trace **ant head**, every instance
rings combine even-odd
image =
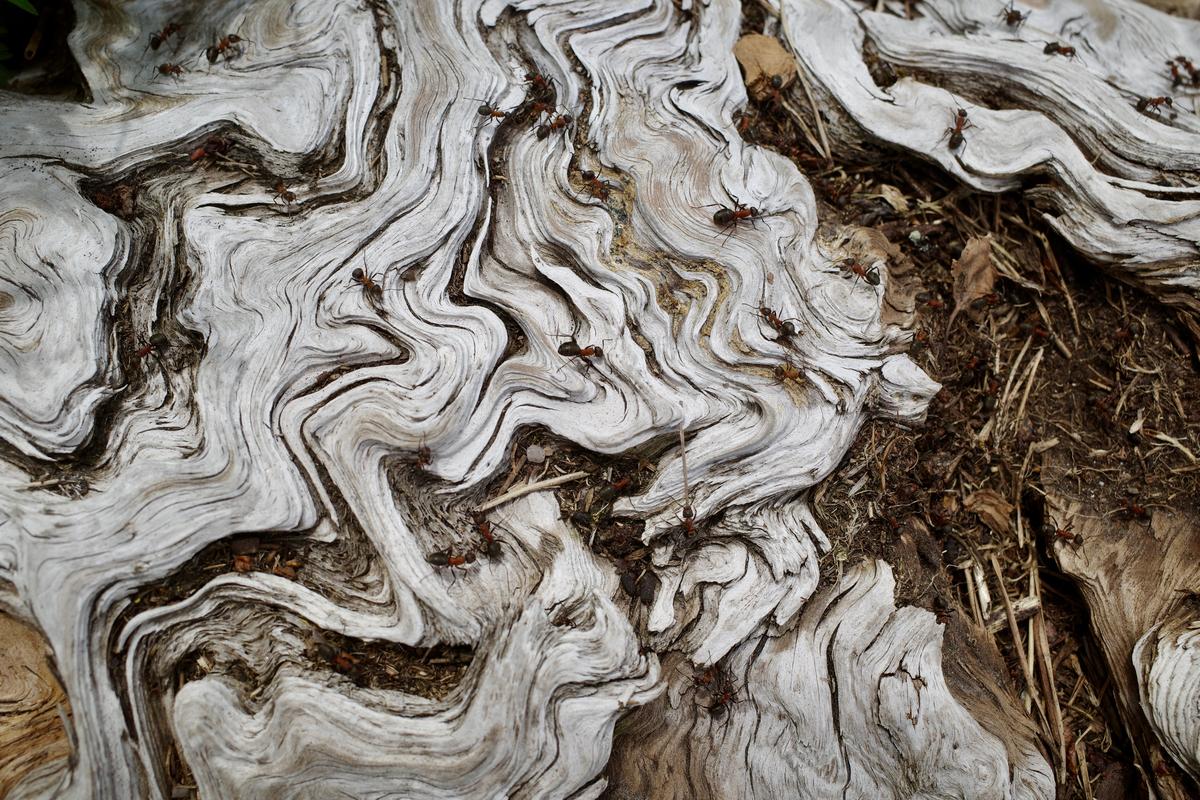
[[[466,564],[471,564],[475,562],[476,558],[474,551],[469,551],[464,554],[463,558]]]
[[[603,351],[601,347],[593,345],[591,347],[592,355],[596,358],[603,358]]]
[[[694,509],[690,504],[682,506],[681,514],[682,518],[686,520],[690,520],[694,519],[695,515]]]
[[[233,44],[237,44],[242,41],[241,37],[236,34],[229,34],[226,38],[229,43]]]
[[[573,117],[568,114],[560,114],[559,118],[564,124],[568,124],[573,121]]]
[[[590,182],[596,179],[596,176],[594,172],[590,170],[583,170],[581,173],[582,180]]]
[[[1166,105],[1169,107],[1173,106],[1173,101],[1171,97],[1164,97],[1162,98]]]
[[[747,210],[750,212],[751,216],[756,217],[761,216],[761,212],[757,207],[751,207]]]
[[[536,130],[536,135],[539,140],[543,140],[546,139],[550,132],[549,126],[543,124],[539,126]]]

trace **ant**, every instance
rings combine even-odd
[[[525,84],[532,86],[534,91],[540,95],[548,93],[551,91],[553,84],[553,79],[548,79],[535,71],[527,71],[525,75]]]
[[[603,350],[600,346],[592,345],[581,347],[576,340],[572,337],[558,346],[558,353],[567,358],[577,357],[584,361],[585,364],[590,366],[590,358],[604,358]]]
[[[871,286],[878,286],[880,282],[878,267],[873,265],[868,268],[863,265],[855,259],[847,259],[839,264],[840,268],[862,279]]]
[[[210,64],[214,64],[223,54],[227,63],[236,54],[240,53],[240,48],[236,47],[245,40],[236,34],[229,34],[217,40],[216,43],[206,48],[204,54]]]
[[[779,335],[780,339],[788,340],[802,333],[791,320],[784,320],[775,311],[764,304],[757,309],[759,316],[769,324]]]
[[[1056,54],[1065,56],[1069,58],[1076,58],[1076,49],[1072,46],[1068,46],[1062,45],[1056,42],[1050,42],[1045,45],[1043,52],[1050,55]]]
[[[274,202],[281,202],[286,206],[290,206],[297,199],[295,193],[289,190],[283,180],[279,178],[273,188],[274,192],[273,194]]]
[[[683,499],[681,511],[681,520],[683,529],[688,537],[694,536],[696,532],[695,515],[694,509],[690,502],[690,496],[688,484],[686,454],[686,447],[684,430],[681,424],[679,431],[680,448],[683,480]]]
[[[182,26],[172,21],[166,24],[162,30],[151,33],[149,39],[149,48],[156,51],[162,45],[173,35],[182,30]]]
[[[179,78],[185,71],[181,65],[169,62],[166,62],[155,67],[156,74],[155,77],[171,75],[177,82]]]
[[[223,155],[231,149],[232,145],[230,141],[222,136],[211,136],[199,147],[194,150],[190,155],[189,160],[193,162],[209,156]]]
[[[540,120],[543,115],[549,117],[553,117],[553,107],[549,104],[539,101],[533,101],[530,112],[534,121]]]
[[[614,187],[610,182],[598,178],[594,172],[590,170],[583,170],[581,173],[581,178],[592,197],[604,201],[608,200],[610,189]]]
[[[496,560],[501,557],[502,551],[500,543],[496,541],[493,529],[493,525],[482,512],[475,512],[472,516],[473,520],[478,532],[484,540],[484,546],[482,549],[489,558]]]
[[[507,113],[499,110],[487,102],[481,102],[476,111],[480,116],[488,118],[488,122],[500,120],[507,116]]]
[[[621,587],[630,597],[637,598],[643,604],[648,606],[652,604],[658,587],[659,581],[652,571],[644,570],[639,575],[634,567],[626,566],[621,573],[620,582]]]
[[[1180,87],[1185,81],[1185,77],[1181,65],[1174,60],[1168,60],[1166,63],[1169,69],[1173,87]]]
[[[426,561],[436,568],[463,568],[474,563],[476,559],[474,551],[468,551],[462,555],[455,554],[452,549],[447,549],[430,553],[426,557]]]
[[[968,121],[968,112],[964,109],[958,107],[953,123],[952,127],[948,127],[943,134],[943,138],[949,134],[948,145],[951,150],[955,150],[964,143],[963,131],[967,128],[975,127],[972,123]]]
[[[135,357],[141,359],[153,353],[160,353],[169,346],[169,341],[165,335],[161,333],[155,333],[150,338],[148,344],[144,345],[135,351]]]
[[[540,125],[536,130],[536,135],[539,140],[544,140],[553,132],[563,129],[573,121],[572,116],[565,114],[554,114],[548,123]]]
[[[1010,0],[1009,4],[1001,10],[998,16],[1004,20],[1009,27],[1018,28],[1026,21],[1032,12],[1026,12],[1023,14],[1015,9],[1014,1]]]
[[[752,224],[757,220],[763,217],[764,213],[757,208],[743,205],[737,197],[731,194],[731,198],[734,202],[734,207],[730,208],[719,204],[706,204],[705,208],[715,207],[719,209],[713,213],[712,220],[715,225],[720,226],[727,239],[733,234],[739,222],[743,220],[749,220]]]
[[[776,379],[782,383],[788,380],[799,382],[802,376],[801,370],[788,362],[782,362],[774,366],[773,373]]]
[[[1122,498],[1120,502],[1121,509],[1130,515],[1138,519],[1147,519],[1149,515],[1149,511],[1135,500],[1131,500],[1127,498]]]
[[[1055,527],[1051,528],[1054,539],[1062,540],[1072,544],[1077,543],[1081,537],[1069,527],[1065,528]]]
[[[426,444],[422,443],[417,450],[415,461],[418,467],[423,469],[428,467],[432,462],[432,451]]]
[[[1189,58],[1182,56],[1178,56],[1173,60],[1188,73],[1188,77],[1193,86],[1200,86],[1200,72]],[[1184,82],[1182,74],[1178,74],[1176,67],[1172,62],[1168,62],[1172,67],[1173,85],[1177,86]]]
[[[365,295],[373,301],[377,301],[381,297],[383,290],[381,284],[370,275],[360,268],[355,268],[352,272],[352,281],[361,284]]]
[[[1160,97],[1143,98],[1138,101],[1135,106],[1136,110],[1143,113],[1151,109],[1156,113],[1161,113],[1161,107],[1164,105],[1169,108],[1173,106],[1172,98],[1165,96],[1158,96]]]

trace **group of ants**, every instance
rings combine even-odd
[[[532,71],[525,74],[525,84],[531,88],[530,98],[521,108],[525,120],[532,120],[537,138],[542,140],[559,131],[566,131],[574,120],[571,115],[558,111],[553,103],[554,81]],[[709,712],[718,717],[737,699],[728,675],[714,664],[693,679],[695,686],[710,694]],[[756,207],[747,206],[731,195],[733,206],[717,204],[711,219],[727,239],[741,223],[753,223],[768,215]],[[624,566],[619,584],[628,595],[649,606],[659,583],[651,573]],[[241,56],[247,40],[232,32],[216,38],[200,54],[211,65]],[[471,517],[480,541],[479,552],[490,559],[499,560],[503,551],[496,535],[496,526],[484,513],[475,512]],[[783,318],[764,303],[756,310],[761,319],[775,331],[778,340],[789,346],[801,332],[793,320]],[[476,551],[448,548],[428,553],[425,560],[435,568],[464,568],[476,561]],[[1179,56],[1167,62],[1173,87],[1200,87],[1200,71],[1187,57]],[[558,347],[558,353],[566,358],[578,358],[589,368],[593,360],[605,357],[599,345],[581,345],[572,337]],[[233,145],[226,137],[214,134],[188,155],[191,162],[226,155]],[[973,126],[965,109],[959,108],[943,136],[952,151],[964,145],[964,131]],[[350,276],[373,305],[377,305],[383,293],[382,281],[357,267]],[[614,185],[598,177],[593,170],[580,170],[581,183],[593,198],[606,202]],[[849,258],[838,265],[842,270],[874,287],[880,283],[879,270]],[[170,22],[149,36],[148,48],[156,51],[182,32],[182,25]],[[1015,30],[1027,20],[1032,12],[1019,12],[1012,2],[999,13],[1006,25]],[[680,514],[680,530],[690,537],[696,533],[695,513],[688,501],[686,495]],[[1158,111],[1174,104],[1169,96],[1142,98],[1134,106],[1139,112]],[[774,376],[780,381],[799,381],[802,372],[787,360],[773,367]],[[476,112],[488,122],[499,122],[510,115],[481,100]],[[297,198],[281,179],[274,185],[274,199],[289,207]],[[168,61],[155,66],[156,75],[178,78],[186,71],[182,65]],[[163,349],[167,343],[160,333],[134,354],[140,358]],[[1043,50],[1047,54],[1075,58],[1075,48],[1050,41]],[[426,468],[433,459],[429,447],[420,445],[415,460],[417,467]]]
[[[1200,88],[1200,71],[1188,57],[1177,56],[1166,62],[1173,88],[1185,87]],[[964,109],[958,108],[950,126],[944,132],[942,138],[946,139],[950,149],[955,150],[964,144],[963,130],[974,126],[968,119],[968,112]],[[1140,97],[1134,106],[1137,111],[1143,113],[1150,112],[1161,113],[1163,107],[1170,108],[1174,105],[1171,96]],[[1015,30],[1025,23],[1032,13],[1031,11],[1019,12],[1011,1],[999,14],[1007,26]],[[1063,45],[1057,42],[1047,42],[1042,52],[1048,55],[1060,55],[1069,58],[1076,58],[1076,49],[1072,46]]]
[[[1190,58],[1180,55],[1166,61],[1172,87],[1177,89],[1183,87],[1200,88],[1200,71]],[[1144,113],[1148,111],[1160,113],[1163,107],[1171,108],[1174,104],[1171,96],[1141,97],[1135,104],[1136,110]],[[1013,0],[998,14],[1013,31],[1020,27],[1031,15],[1032,11],[1020,12],[1015,7]],[[1049,55],[1060,55],[1070,58],[1076,57],[1076,48],[1049,41],[1045,46],[1043,52]],[[961,143],[962,123],[966,121],[966,112],[960,109],[955,127],[949,130],[960,136],[958,142]],[[950,146],[952,150],[957,147],[952,138]]]

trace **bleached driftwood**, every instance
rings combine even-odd
[[[781,30],[801,66],[834,113],[835,140],[878,142],[922,156],[982,192],[1022,188],[1044,208],[1044,220],[1090,260],[1109,267],[1110,273],[1194,314],[1200,310],[1200,188],[1194,179],[1200,163],[1200,118],[1196,114],[1200,85],[1174,86],[1167,62],[1181,55],[1200,63],[1200,51],[1195,51],[1200,22],[1167,15],[1130,0],[1107,3],[1102,10],[1082,0],[1014,7],[1028,18],[1012,27],[998,14],[1003,4],[961,0],[922,1],[915,19],[904,19],[905,2],[894,0],[878,5],[844,0],[780,0]],[[902,78],[884,88],[877,85],[862,55],[866,43]],[[951,148],[947,132],[960,108],[969,112],[963,145]],[[1171,96],[1174,106],[1138,111],[1140,99]],[[1049,42],[1075,48],[1073,57],[1044,52]]]
[[[112,7],[79,3],[71,44],[91,98],[85,104],[1,94],[0,439],[0,601],[46,634],[72,705],[73,761],[59,772],[18,786],[12,796],[165,797],[174,791],[165,766],[173,741],[204,796],[596,797],[604,790],[701,797],[699,785],[675,783],[686,731],[708,731],[688,766],[715,796],[843,795],[1051,797],[1054,781],[1027,728],[1006,721],[1007,695],[997,687],[994,712],[953,694],[942,675],[940,629],[929,612],[894,608],[885,566],[854,568],[815,601],[818,555],[829,543],[807,507],[804,492],[832,472],[869,416],[916,424],[937,386],[905,356],[904,294],[886,249],[845,231],[819,235],[816,205],[804,176],[777,154],[743,145],[731,121],[746,95],[731,52],[741,20],[737,5],[351,3],[281,0],[185,5],[144,1]],[[504,553],[444,574],[427,560],[434,550],[474,548],[467,512],[484,502],[483,486],[508,469],[513,436],[535,425],[598,453],[662,452],[651,483],[616,509],[646,522],[655,590],[644,608],[621,593],[617,566],[591,553],[546,489],[504,505]],[[1056,195],[1063,234],[1091,256],[1141,232],[1149,257],[1107,259],[1132,270],[1166,269],[1192,244],[1189,189],[1170,189],[1173,218],[1144,185],[1195,136],[1112,108],[1115,124],[1146,132],[1148,145],[1113,144],[1108,162],[1131,175],[1101,180],[1060,131],[1050,148],[1069,187]],[[832,89],[833,62],[857,50],[845,9],[816,3],[784,8],[784,29],[803,65],[872,136],[934,152],[952,101],[904,105],[911,82],[858,97]],[[470,643],[475,657],[463,681],[443,700],[354,686],[304,656],[323,631],[396,644]],[[148,609],[131,602],[139,588],[166,579],[206,546],[242,534],[318,541],[298,579],[258,572],[215,574],[185,599]],[[970,184],[992,189],[1016,185],[1012,130],[989,142],[990,113],[971,107],[980,129],[960,158],[939,159]],[[656,766],[642,760],[628,731],[610,762],[617,720],[657,697]],[[523,110],[539,95],[529,70],[554,80],[553,105],[574,121],[542,136]],[[736,199],[765,213],[721,237],[708,206]],[[792,345],[779,341],[755,309],[765,303],[803,329]],[[204,30],[243,38],[230,60],[203,58]],[[604,347],[588,368],[558,355],[563,336]],[[615,185],[607,202],[585,195],[579,169],[593,169]],[[903,26],[875,18],[898,59],[916,46]],[[851,254],[880,268],[879,285],[851,277],[837,263]],[[186,36],[148,55],[146,37],[174,18]],[[709,683],[697,703],[689,674],[718,663],[722,694]],[[680,502],[694,506],[698,536],[680,537]],[[154,75],[153,63],[187,63],[179,79]],[[380,293],[353,284],[353,269],[376,277]],[[483,101],[512,117],[491,122],[477,113]],[[186,659],[200,670],[182,685],[172,681]],[[1187,276],[1167,270],[1162,281],[1192,292]],[[772,375],[790,364],[800,379]]]

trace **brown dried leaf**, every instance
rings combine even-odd
[[[976,514],[994,533],[1003,535],[1011,532],[1010,516],[1014,506],[997,492],[990,490],[979,490],[966,497],[964,503],[964,508]]]
[[[777,38],[760,34],[749,34],[740,38],[734,48],[734,54],[742,68],[745,75],[745,82],[758,100],[764,98],[770,89],[769,83],[772,76],[779,76],[782,80],[782,87],[786,89],[796,77],[796,68],[795,61]]]
[[[878,188],[881,197],[896,211],[902,214],[909,213],[910,207],[907,199],[904,195],[897,187],[887,184],[880,184]]]
[[[990,235],[982,238],[971,238],[964,247],[961,256],[953,262],[951,269],[954,281],[953,292],[955,303],[949,322],[951,326],[958,313],[975,300],[993,292],[996,276],[996,268],[992,258],[992,243]]]

